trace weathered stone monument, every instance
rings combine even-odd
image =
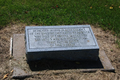
[[[98,59],[99,51],[99,47],[95,37],[91,28],[90,25],[68,25],[66,26],[35,26],[29,27],[31,26],[26,26],[25,31],[25,35],[26,51],[27,61],[31,61],[43,59],[52,59],[69,60],[74,60],[72,61],[79,60],[96,60]]]

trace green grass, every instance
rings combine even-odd
[[[10,23],[17,22],[32,24],[41,25],[67,25],[84,24],[97,24],[101,26],[102,28],[112,30],[118,34],[120,34],[120,7],[119,9],[120,4],[120,0],[0,0],[0,28],[4,27],[5,26]],[[113,9],[110,9],[110,7],[113,7]],[[90,8],[91,7],[93,8]]]

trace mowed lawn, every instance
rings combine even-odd
[[[30,24],[41,25],[71,25],[84,24],[88,24],[99,25],[104,29],[108,29],[113,31],[117,33],[118,34],[120,34],[120,0],[0,0],[0,28],[2,28],[11,23],[13,23],[17,22]]]

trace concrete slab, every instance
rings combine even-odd
[[[14,34],[13,37],[13,56],[14,58],[12,60],[12,64],[11,66],[15,68],[17,67],[21,69],[21,70],[25,70],[30,75],[39,74],[40,71],[41,74],[47,72],[45,71],[49,72],[45,74],[48,74],[52,72],[62,73],[63,72],[78,72],[82,71],[83,72],[91,72],[99,70],[106,71],[115,71],[115,70],[110,61],[106,55],[104,51],[100,51],[99,54],[99,60],[94,62],[95,61],[91,62],[85,61],[80,61],[76,62],[72,61],[50,60],[44,60],[32,62],[29,64],[27,64],[25,50],[25,45],[24,34]],[[17,71],[12,74],[17,74],[13,76],[16,77],[14,76],[19,77],[25,75],[19,71]]]
[[[13,36],[13,52],[14,54],[13,55],[14,59],[18,59],[19,60],[24,58],[26,56],[22,56],[26,54],[24,54],[25,52],[25,47],[24,34],[16,34],[14,35]]]
[[[12,77],[13,78],[21,78],[19,79],[24,78],[29,77],[33,75],[31,75],[27,72],[23,70],[19,67],[14,67],[13,71],[14,70]]]

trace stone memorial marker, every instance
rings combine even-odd
[[[81,60],[96,60],[98,59],[99,51],[99,47],[96,40],[91,28],[90,25],[68,25],[66,26],[30,26],[26,26],[25,30],[25,34],[26,50],[27,61],[31,61],[43,59],[52,59],[69,60],[74,60],[72,61]]]

